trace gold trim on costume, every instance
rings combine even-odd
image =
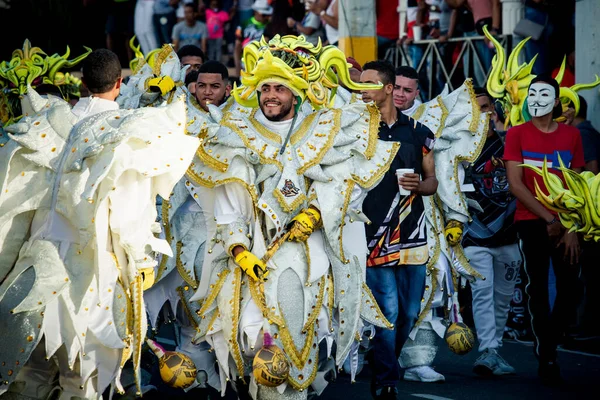
[[[368,136],[368,144],[364,154],[367,159],[371,158],[375,155],[376,145],[377,145],[381,115],[377,107],[373,104],[367,104],[367,109],[370,115],[369,129]]]
[[[389,169],[392,162],[395,156],[401,145],[400,143],[394,142],[390,151],[389,156],[387,161],[382,165],[367,179],[363,179],[355,174],[351,175],[354,180],[363,188],[369,188],[373,186]]]
[[[307,379],[305,379],[303,383],[299,383],[290,376],[288,377],[288,381],[291,386],[296,390],[297,390],[301,391],[307,389],[314,380],[317,374],[318,370],[318,357],[315,357],[314,364],[314,366],[311,373]]]
[[[394,326],[385,316],[381,310],[371,291],[365,282],[363,282],[362,285],[362,289],[366,292],[370,299],[372,303],[372,307],[374,307],[376,313],[379,317],[380,320],[385,324],[388,329],[392,329]]]
[[[237,337],[239,328],[240,316],[241,294],[241,268],[235,268],[234,272],[233,283],[234,287],[233,292],[233,305],[232,326],[230,342],[231,346],[231,351],[235,364],[236,364],[241,381],[245,383],[244,378],[244,364]]]
[[[267,139],[280,145],[282,144],[282,138],[277,134],[264,127],[265,126],[257,121],[255,116],[259,108],[254,108],[251,112],[250,117],[248,118],[251,124],[257,132]]]
[[[187,284],[191,286],[195,289],[197,289],[198,283],[193,277],[189,275],[188,271],[184,267],[180,259],[181,251],[182,246],[183,248],[183,244],[180,240],[176,244],[176,267],[180,275]],[[191,267],[194,268],[194,266]]]
[[[294,145],[304,138],[309,129],[312,125],[315,119],[318,115],[322,115],[315,112],[309,115],[303,120],[301,125],[292,135],[290,139],[290,144]]]
[[[445,122],[449,114],[449,113],[446,107],[441,98],[441,96],[438,96],[437,99],[438,104],[442,112],[442,114],[440,118],[440,123],[437,132],[435,133],[435,137],[438,138],[442,135],[442,132],[445,126]]]
[[[172,241],[171,234],[169,218],[169,201],[164,199],[161,207],[161,211],[163,224],[165,231],[166,240],[170,246]],[[167,267],[168,256],[162,255],[160,264],[157,272],[156,281],[158,281],[162,276]]]
[[[426,108],[426,106],[423,102],[421,105],[419,105],[412,117],[415,120],[419,120],[422,116]]]
[[[348,209],[355,184],[355,181],[348,179],[346,189],[344,196],[344,202],[342,207],[341,218],[341,223],[339,233],[339,244],[340,258],[343,263],[346,263],[350,262],[345,257],[343,245],[343,229],[346,224],[345,219]]]
[[[320,163],[325,155],[329,150],[332,146],[336,135],[339,133],[341,125],[341,116],[342,112],[339,108],[333,111],[333,127],[330,129],[328,138],[321,148],[319,149],[317,154],[297,170],[297,175],[303,175],[305,171],[314,166]],[[306,144],[310,147],[310,143]]]
[[[225,269],[220,272],[219,278],[210,292],[204,300],[200,309],[198,312],[199,315],[202,316],[206,313],[207,310],[212,304],[216,299],[222,287],[225,282],[226,278],[230,271],[229,269]],[[240,268],[235,268],[238,269]]]

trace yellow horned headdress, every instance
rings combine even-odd
[[[519,64],[518,59],[521,51],[530,37],[521,40],[512,51],[506,61],[504,48],[489,32],[486,25],[483,29],[486,36],[494,45],[496,53],[492,61],[491,69],[487,83],[487,90],[491,96],[500,100],[506,115],[505,126],[509,123],[513,126],[521,124],[531,119],[527,109],[527,98],[529,85],[536,75],[532,74],[532,69],[538,55],[533,57],[529,63]],[[570,87],[560,87],[559,97],[564,111],[569,103],[573,103],[576,115],[579,110],[579,98],[577,92],[584,89],[590,89],[600,84],[600,79],[596,74],[596,80],[588,84],[576,84]],[[565,58],[555,79],[560,84],[563,78],[565,66]],[[565,117],[558,117],[557,121],[561,122]]]
[[[86,52],[76,58],[69,60],[70,50],[68,46],[65,55],[54,54],[49,57],[40,47],[32,47],[30,42],[27,38],[23,43],[23,48],[14,50],[10,61],[4,61],[0,63],[0,87],[2,91],[0,98],[0,122],[6,123],[20,116],[20,107],[19,100],[27,91],[28,84],[35,88],[43,84],[56,86],[61,92],[63,98],[67,100],[74,95],[79,97],[79,89],[81,82],[78,78],[68,73],[62,73],[61,69],[70,68],[76,65],[91,53],[92,49],[84,46]]]
[[[287,87],[303,101],[308,98],[314,108],[320,108],[331,104],[340,81],[351,90],[372,89],[380,89],[381,85],[359,84],[351,81],[348,69],[352,66],[347,63],[344,53],[335,46],[331,45],[323,47],[320,40],[316,46],[306,41],[304,36],[287,35],[282,37],[276,35],[267,43],[263,37],[260,41],[253,41],[245,46],[242,59],[246,70],[241,73],[241,87],[235,86],[232,92],[236,101],[246,107],[258,107],[258,99],[256,92],[265,82],[277,82]]]

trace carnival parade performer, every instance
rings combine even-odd
[[[334,46],[311,45],[301,36],[277,36],[268,42],[263,40],[250,43],[244,50],[245,71],[241,78],[242,85],[232,90],[236,102],[225,113],[208,106],[220,125],[216,133],[209,130],[198,152],[203,163],[194,163],[188,171],[192,184],[212,189],[214,217],[206,221],[215,227],[208,251],[212,256],[204,264],[203,271],[210,271],[209,279],[202,279],[198,290],[191,300],[202,300],[197,340],[209,342],[217,356],[223,388],[227,380],[249,383],[250,396],[261,399],[306,398],[309,387],[319,395],[327,383],[320,373],[336,367],[333,362],[320,364],[320,351],[331,354],[334,341],[336,345],[335,362],[340,367],[350,352],[354,352],[365,328],[371,325],[392,327],[382,314],[364,282],[366,245],[363,224],[367,219],[360,210],[366,192],[379,182],[397,151],[398,144],[378,142],[379,113],[373,106],[358,102],[330,110],[339,80],[352,89],[375,88],[379,85],[361,85],[350,82],[346,57]],[[274,349],[281,370],[290,369],[285,375],[262,374],[255,364],[260,364],[261,349]]]
[[[126,361],[132,358],[138,391],[141,386],[139,372],[141,349],[147,329],[142,292],[154,282],[155,252],[170,254],[168,243],[156,237],[161,228],[156,222],[155,197],[160,195],[166,198],[186,170],[198,145],[198,139],[184,135],[185,106],[182,100],[168,106],[120,111],[116,102],[122,83],[120,62],[115,54],[105,49],[97,49],[88,55],[83,64],[83,83],[93,96],[83,98],[71,109],[70,104],[56,97],[41,98],[30,86],[26,95],[33,112],[6,128],[12,139],[2,149],[0,172],[0,314],[3,322],[0,333],[6,344],[1,347],[0,392],[9,391],[22,398],[45,398],[51,393],[60,392],[60,399],[83,398],[99,398],[108,386],[114,384],[120,390],[119,375]]]

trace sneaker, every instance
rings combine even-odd
[[[430,383],[431,382],[445,382],[445,376],[437,372],[429,366],[418,366],[409,368],[405,371],[404,380],[409,381]]]
[[[394,386],[385,386],[376,390],[375,393],[374,398],[377,400],[396,400],[397,398],[398,391],[396,387]]]
[[[516,374],[516,370],[505,360],[496,352],[496,356],[498,360],[498,364],[496,369],[493,370],[493,374],[497,376],[504,375],[509,375]]]
[[[479,357],[475,362],[473,368],[473,372],[479,375],[484,376],[490,376],[494,375],[494,371],[499,367],[499,359],[495,350],[496,349],[485,349]]]

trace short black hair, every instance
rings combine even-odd
[[[194,83],[198,80],[197,79],[199,72],[198,70],[194,69],[187,73],[186,77],[185,75],[185,80],[184,82],[186,86],[190,84],[190,83]]]
[[[229,75],[227,67],[223,63],[214,60],[210,60],[202,64],[198,71],[198,74],[207,73],[220,74],[225,82],[229,79]]]
[[[552,86],[555,90],[555,96],[558,100],[560,96],[560,87],[558,83],[555,78],[553,78],[550,74],[546,73],[542,73],[533,78],[528,88],[528,89],[535,83],[541,82],[546,83]],[[559,101],[558,105],[553,109],[552,116],[555,119],[562,115],[562,107],[560,101]]]
[[[182,46],[177,52],[177,55],[180,60],[184,57],[187,56],[195,56],[200,57],[205,62],[206,58],[205,54],[200,47],[197,46],[192,44]]]
[[[413,67],[408,66],[404,65],[406,66],[401,66],[396,68],[395,72],[395,76],[401,76],[412,79],[418,80],[419,76],[417,72]]]
[[[109,92],[121,77],[122,71],[121,63],[117,54],[110,50],[105,48],[100,48],[91,52],[82,62],[82,78],[83,82],[91,94],[97,94]]]
[[[363,71],[369,70],[373,70],[377,71],[381,78],[384,85],[391,84],[393,85],[395,82],[394,68],[390,61],[384,60],[376,60],[365,63],[362,67]]]
[[[490,105],[494,105],[494,100],[485,87],[477,86],[476,85],[473,89],[474,91],[475,97],[485,96],[488,97],[490,104]]]
[[[588,107],[587,102],[584,97],[578,94],[580,104],[579,111],[577,115],[579,117],[585,119],[587,119],[587,111]]]

